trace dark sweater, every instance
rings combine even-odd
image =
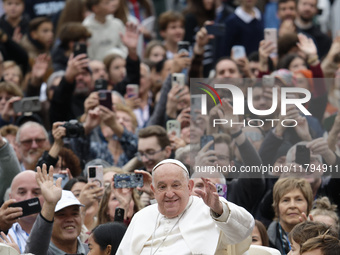
[[[264,26],[263,19],[260,20],[254,19],[249,23],[246,23],[242,20],[234,13],[227,19],[226,24],[226,30],[224,40],[224,42],[217,51],[217,53],[221,53],[220,57],[225,56],[230,56],[232,46],[237,45],[242,45],[245,47],[247,56],[254,51],[258,51],[259,43],[265,37],[263,32]]]
[[[0,27],[8,36],[12,38],[14,31],[16,27],[12,27],[12,26],[6,19],[6,14],[3,14],[0,19]],[[29,19],[27,15],[22,15],[22,18],[18,25],[19,28],[20,26],[20,32],[23,36],[24,35],[28,33],[28,24],[30,20]]]

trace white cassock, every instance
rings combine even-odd
[[[254,219],[251,214],[244,209],[220,197],[223,207],[223,214],[218,218],[213,218],[210,208],[204,203],[202,199],[195,196],[191,196],[185,211],[176,218],[168,219],[159,213],[158,204],[151,205],[143,209],[135,214],[125,234],[116,254],[119,255],[160,254],[173,255],[202,254],[206,255],[223,254],[228,254],[240,255],[247,251],[251,242],[250,236],[254,226]]]

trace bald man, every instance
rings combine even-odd
[[[1,220],[5,220],[7,225],[9,229],[8,233],[12,236],[14,240],[18,245],[20,249],[21,253],[24,253],[26,242],[30,233],[34,223],[38,214],[34,214],[17,219],[22,215],[22,208],[18,207],[8,207],[11,203],[27,200],[38,196],[41,205],[43,204],[44,200],[41,194],[41,190],[39,186],[36,181],[36,173],[31,170],[27,170],[20,173],[13,179],[9,196],[10,200],[6,201],[1,208],[3,210],[5,217]]]

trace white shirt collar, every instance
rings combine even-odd
[[[254,17],[245,12],[240,6],[236,8],[235,13],[240,19],[246,23],[250,23],[254,18]],[[261,20],[261,14],[259,10],[255,7],[253,9],[255,14],[255,18],[258,20]]]

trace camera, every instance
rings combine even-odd
[[[39,97],[25,97],[27,98],[22,98],[22,99],[13,103],[13,108],[16,113],[22,112],[20,113],[31,112],[36,112],[41,110],[41,103],[39,99]]]
[[[84,132],[83,126],[76,120],[69,120],[71,121],[67,122],[63,125],[61,126],[65,127],[66,131],[66,137],[72,138],[76,138],[82,136]]]

